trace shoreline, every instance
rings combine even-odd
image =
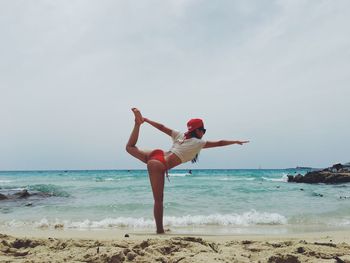
[[[276,232],[270,231],[270,234],[262,233],[229,233],[225,234],[212,231],[193,231],[169,230],[164,234],[156,234],[155,229],[145,230],[136,230],[128,228],[124,229],[91,229],[87,230],[71,229],[44,229],[4,228],[0,228],[0,234],[8,235],[18,238],[42,238],[81,239],[102,240],[100,241],[120,240],[125,238],[125,235],[129,235],[129,238],[137,239],[152,238],[192,237],[198,237],[216,240],[229,240],[234,239],[241,240],[245,239],[264,240],[287,239],[326,239],[330,236],[333,241],[337,239],[337,242],[346,242],[350,244],[350,229],[340,229],[334,230],[298,232]]]
[[[327,233],[350,232],[350,228],[348,225],[340,226],[327,226],[320,224],[310,224],[306,225],[298,224],[287,224],[285,225],[249,225],[245,226],[241,225],[236,226],[232,225],[201,225],[173,226],[165,225],[164,229],[169,231],[165,234],[172,235],[195,236],[226,236],[230,237],[243,236],[287,236],[310,235],[316,235],[327,232]],[[77,227],[67,227],[63,224],[57,223],[52,225],[37,226],[31,225],[11,225],[13,226],[0,225],[0,233],[5,233],[17,236],[25,233],[29,236],[41,236],[45,237],[49,234],[58,235],[69,238],[70,236],[75,237],[75,233],[79,236],[85,236],[93,238],[97,236],[105,235],[109,239],[125,234],[142,235],[152,235],[155,231],[155,226],[151,227],[129,227],[131,226],[117,227],[113,226],[109,227],[85,227],[81,228]]]
[[[70,230],[58,230],[6,231],[0,230],[0,261],[19,262],[31,261],[38,262],[47,262],[47,258],[55,259],[54,262],[74,262],[78,261],[89,262],[206,262],[344,262],[350,262],[350,230],[276,235],[214,235],[170,233],[159,235],[149,232],[130,232],[129,237],[125,237],[126,231],[116,230],[92,230],[88,231]]]

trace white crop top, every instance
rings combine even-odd
[[[181,159],[182,163],[184,163],[193,159],[200,151],[204,146],[207,142],[201,139],[195,138],[193,138],[185,139],[185,135],[176,130],[172,130],[172,134],[171,135],[173,142],[173,144],[170,150],[171,152],[175,154]]]

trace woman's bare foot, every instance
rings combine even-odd
[[[163,230],[165,229],[158,231],[157,229],[157,234],[163,234],[171,232],[171,231],[172,230],[168,229]]]
[[[145,121],[144,120],[140,111],[136,108],[132,108],[132,110],[135,116],[135,123],[140,125],[141,124]]]
[[[163,230],[157,230],[157,234],[165,234],[164,228]]]

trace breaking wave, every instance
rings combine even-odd
[[[275,213],[258,212],[254,210],[240,214],[230,214],[222,215],[224,214],[201,215],[188,215],[180,217],[170,216],[164,217],[164,225],[170,227],[204,226],[239,226],[262,225],[282,225],[287,224],[287,219],[282,215]],[[153,228],[155,223],[153,219],[147,218],[117,217],[119,218],[107,218],[97,221],[87,219],[82,221],[60,220],[57,219],[51,220],[44,218],[36,222],[23,222],[15,220],[6,223],[6,227],[17,227],[26,226],[29,224],[37,228],[58,228],[56,227],[71,229],[95,229],[118,228],[135,228],[140,229],[149,228]]]

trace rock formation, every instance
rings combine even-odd
[[[307,173],[303,176],[304,175],[299,174],[295,176],[291,175],[288,175],[288,182],[305,183],[311,183],[309,184],[319,183],[332,184],[345,183],[350,182],[350,172],[343,171],[339,172],[335,172],[324,169],[326,170],[316,171],[312,171]]]

